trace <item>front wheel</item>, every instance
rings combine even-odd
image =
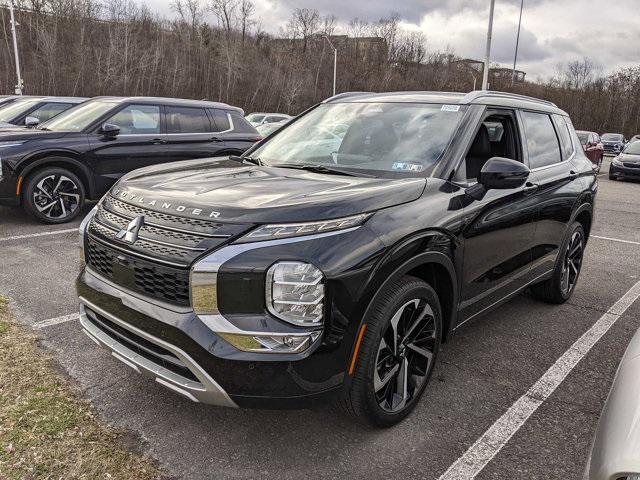
[[[547,303],[560,304],[566,302],[571,296],[577,284],[581,269],[584,252],[585,242],[585,234],[583,228],[580,223],[574,222],[569,228],[567,236],[560,249],[560,251],[552,277],[549,279],[533,286],[531,290],[534,297]]]
[[[82,183],[76,175],[66,169],[57,167],[48,167],[38,171],[28,177],[23,195],[23,205],[35,218],[44,223],[51,224],[59,224],[69,222],[79,215],[83,207],[85,196],[85,191]]]
[[[363,421],[377,427],[390,427],[404,419],[413,409],[425,390],[434,366],[442,337],[442,321],[441,308],[437,295],[430,285],[417,278],[406,276],[386,288],[377,300],[372,315],[365,320],[366,328],[359,352],[350,390],[342,405],[346,411]]]

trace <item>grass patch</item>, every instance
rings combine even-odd
[[[77,399],[73,394],[70,386],[52,366],[48,358],[37,348],[35,335],[27,332],[11,319],[7,299],[0,296],[0,479],[70,479],[74,478],[140,480],[161,478],[161,474],[149,459],[127,449],[121,439],[123,432],[97,422],[88,403]]]

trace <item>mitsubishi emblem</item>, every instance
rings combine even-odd
[[[124,242],[132,244],[138,239],[138,233],[144,222],[144,216],[138,216],[129,223],[126,228],[121,230],[116,234],[116,238],[117,238]]]

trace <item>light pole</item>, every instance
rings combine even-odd
[[[337,49],[333,44],[328,36],[329,35],[323,35],[323,36],[327,41],[334,52],[333,78],[333,96],[337,95],[336,94],[336,90],[337,68]]]
[[[11,28],[13,40],[14,53],[16,69],[17,79],[17,84],[15,88],[15,93],[18,95],[22,95],[23,83],[21,76],[17,40],[16,26],[19,24],[15,21],[13,0],[11,0],[9,4],[10,14],[10,18]]]
[[[519,44],[519,41],[521,26],[523,8],[523,4],[524,0],[521,0],[521,3],[519,19],[515,49],[512,76],[511,83],[511,87],[513,87],[515,82],[515,77],[517,57]]]
[[[487,91],[488,87],[488,80],[490,60],[491,44],[492,35],[493,19],[494,12],[495,0],[491,0],[490,6],[489,21],[487,33],[486,49],[485,54],[484,67],[482,89]]]

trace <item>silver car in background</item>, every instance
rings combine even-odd
[[[610,392],[601,415],[585,472],[585,480],[640,480],[640,329],[632,339],[620,364]]]

